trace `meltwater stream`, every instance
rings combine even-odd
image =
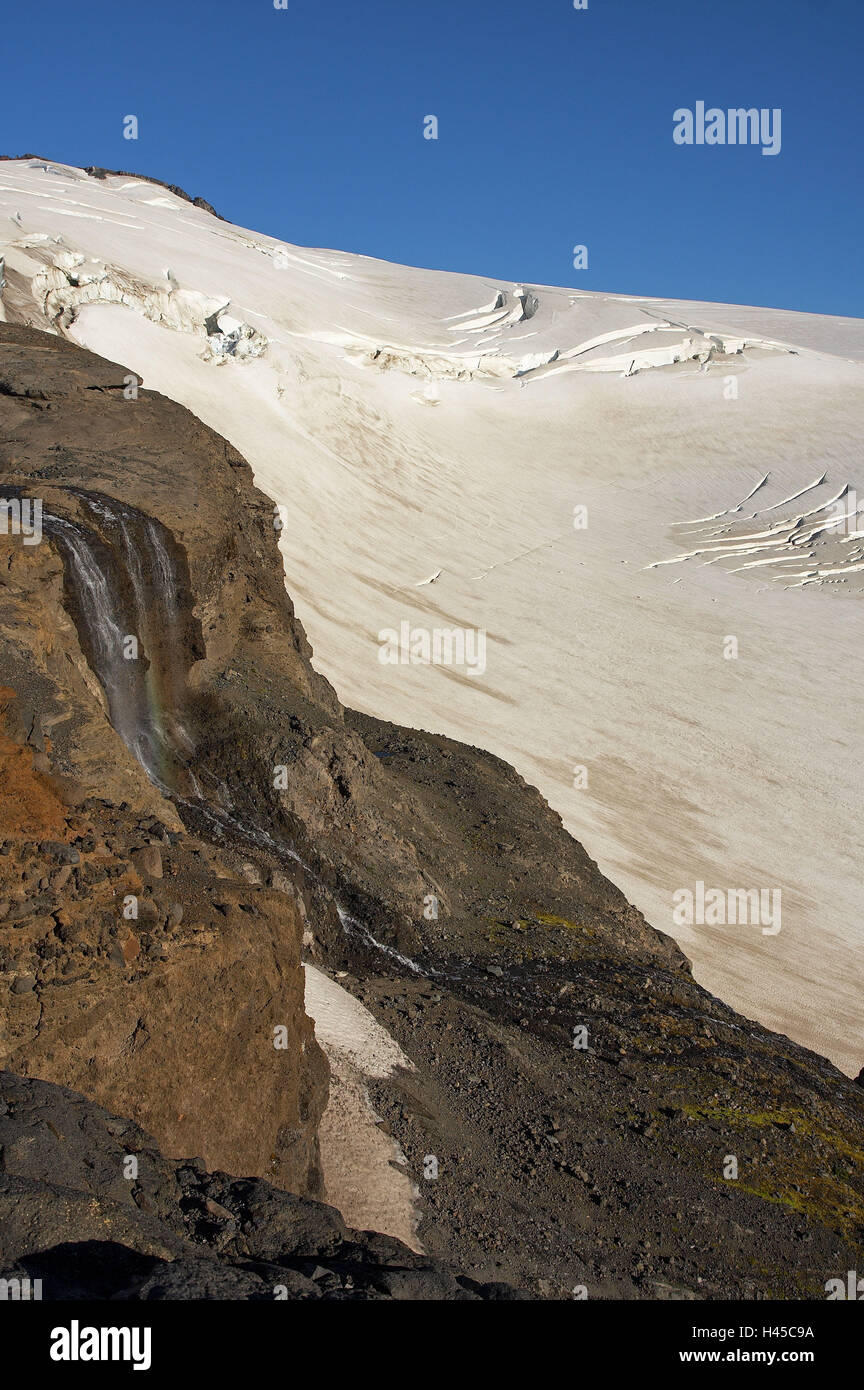
[[[69,489],[76,501],[75,517],[43,511],[42,526],[63,559],[66,606],[76,626],[81,650],[102,687],[111,724],[156,786],[176,805],[186,826],[235,852],[253,848],[290,871],[288,880],[298,894],[313,886],[314,907],[329,915],[335,907],[346,940],[353,939],[364,951],[421,975],[425,973],[415,962],[374,937],[367,925],[340,906],[318,873],[290,847],[269,833],[256,814],[238,816],[225,778],[203,729],[203,710],[187,698],[187,675],[193,660],[206,655],[201,630],[193,616],[193,595],[184,558],[169,532],[154,519],[115,500]],[[319,993],[305,1003],[330,1063],[332,1102],[320,1126],[322,1170],[336,1183],[329,1195],[350,1217],[352,1202],[360,1201],[357,1215],[412,1242],[417,1223],[414,1186],[406,1174],[397,1175],[396,1162],[406,1163],[394,1140],[383,1135],[366,1089],[366,1076],[389,1076],[396,1066],[365,1071],[353,1050],[350,1065],[341,1052],[346,1026],[361,1010],[402,1064],[411,1065],[387,1034],[339,984],[313,969],[309,977]],[[206,794],[190,764],[197,750],[190,730],[202,729],[198,774],[206,786]],[[337,1044],[327,1045],[327,1027],[334,1028],[334,998]],[[347,1168],[354,1174],[342,1190],[337,1183]],[[361,1166],[361,1199],[357,1198],[358,1153]]]
[[[183,718],[190,637],[194,637],[194,624],[181,605],[179,595],[188,586],[179,565],[170,554],[167,532],[153,519],[112,499],[69,489],[94,519],[94,529],[50,511],[43,514],[43,530],[54,540],[64,562],[67,593],[84,652],[105,693],[112,725],[154,782],[169,791],[194,789],[194,776],[187,764],[194,747]]]
[[[151,517],[104,495],[68,489],[95,522],[92,528],[55,513],[43,512],[43,529],[55,542],[63,560],[68,598],[83,650],[105,693],[112,726],[159,789],[208,825],[212,833],[262,849],[285,865],[295,864],[329,895],[323,880],[293,849],[273,838],[261,825],[239,822],[224,805],[226,787],[218,783],[220,806],[205,798],[190,761],[195,744],[185,722],[186,676],[191,662],[199,656],[187,577],[171,553],[170,533]],[[384,954],[416,974],[427,974],[416,962],[374,937],[367,926],[336,903],[342,928],[370,950]]]

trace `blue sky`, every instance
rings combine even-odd
[[[592,0],[579,12],[570,0],[294,0],[277,12],[271,0],[43,1],[4,9],[4,76],[0,94],[0,154],[36,153],[74,164],[100,164],[153,175],[205,196],[230,220],[299,244],[336,247],[415,265],[613,292],[760,304],[864,316],[861,80],[864,10],[860,0]],[[757,147],[675,145],[672,112],[702,100],[708,107],[782,108],[782,150],[775,158]],[[138,142],[123,139],[123,116],[139,117]],[[423,118],[438,116],[438,141],[423,139]],[[588,247],[588,269],[573,269],[573,246]]]

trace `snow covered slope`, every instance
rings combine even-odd
[[[323,670],[349,705],[491,748],[540,788],[578,839],[655,925],[678,936],[699,980],[741,1009],[857,1071],[864,1062],[864,936],[860,894],[864,542],[864,322],[753,308],[622,297],[411,269],[343,253],[297,248],[225,223],[152,183],[119,175],[99,181],[76,169],[33,160],[0,164],[0,253],[5,263],[2,315],[66,335],[140,374],[146,385],[177,399],[237,445],[280,510],[287,582]],[[675,923],[673,894],[706,890],[781,890],[782,921]],[[424,648],[448,662],[411,662]],[[380,659],[387,629],[396,663]]]

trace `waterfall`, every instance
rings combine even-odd
[[[93,529],[54,512],[43,515],[43,529],[55,542],[64,562],[66,587],[82,648],[104,691],[112,725],[154,782],[170,791],[195,791],[194,777],[186,765],[194,744],[181,715],[186,696],[186,672],[194,654],[194,625],[179,595],[188,586],[170,554],[166,528],[136,509],[100,495],[69,488],[93,519]]]
[[[197,775],[188,762],[195,745],[183,719],[188,666],[204,652],[200,631],[191,615],[191,594],[184,566],[172,557],[169,532],[158,521],[116,500],[71,487],[67,489],[94,521],[92,528],[62,515],[43,511],[43,531],[52,538],[63,560],[68,601],[83,652],[104,690],[113,727],[156,785],[194,816],[201,819],[211,835],[262,850],[288,868],[299,871],[328,896],[332,894],[319,873],[290,846],[275,839],[253,818],[242,824],[224,805],[217,806],[204,795]],[[376,939],[364,924],[333,899],[343,930],[369,950],[386,955],[417,974],[428,974],[417,963]],[[225,785],[204,767],[197,772],[214,778],[218,791],[231,804]],[[138,641],[138,657],[127,658],[129,637]]]

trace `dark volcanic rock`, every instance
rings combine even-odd
[[[517,1298],[516,1290],[457,1279],[436,1261],[417,1254],[395,1240],[349,1229],[332,1207],[276,1189],[264,1181],[208,1172],[201,1162],[166,1159],[146,1132],[64,1088],[2,1072],[0,1081],[0,1278],[25,1277],[43,1280],[42,1299],[240,1299],[245,1300],[312,1299],[339,1300]]]

